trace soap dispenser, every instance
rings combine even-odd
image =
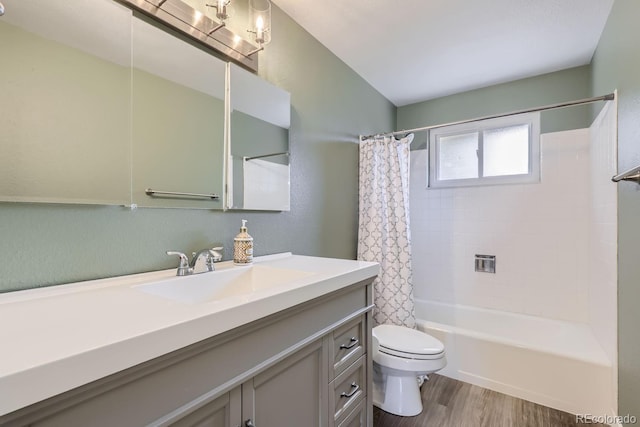
[[[248,234],[246,225],[247,221],[243,219],[239,234],[234,238],[234,265],[250,265],[253,261],[253,238]]]

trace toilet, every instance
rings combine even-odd
[[[386,412],[402,416],[415,416],[422,412],[422,404],[420,392],[420,387],[426,375],[438,371],[446,366],[444,346],[439,340],[425,333],[407,327],[392,325],[379,325],[372,329],[373,343],[373,404]]]

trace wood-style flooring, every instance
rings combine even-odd
[[[413,417],[399,417],[385,412],[374,407],[373,427],[541,427],[555,427],[586,426],[576,423],[575,415],[550,408],[436,374],[431,374],[429,380],[423,384],[421,392],[423,399],[423,411],[420,415]],[[590,424],[590,426],[605,426],[601,424]]]

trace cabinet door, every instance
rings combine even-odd
[[[241,389],[239,387],[223,395],[174,422],[170,424],[173,427],[236,427],[240,425]]]
[[[248,381],[242,385],[242,426],[269,427],[298,426],[311,427],[327,426],[327,387],[328,371],[325,352],[321,340],[313,343]]]

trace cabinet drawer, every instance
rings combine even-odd
[[[362,401],[365,395],[367,382],[366,377],[366,357],[362,356],[343,372],[331,383],[330,392],[330,409],[333,413],[333,419],[337,421],[344,417],[344,415],[351,412],[358,403]]]
[[[333,368],[332,379],[336,377],[360,357],[365,353],[366,344],[365,317],[361,316],[342,326],[334,331],[330,350],[333,357]]]
[[[367,427],[367,413],[366,402],[364,399],[359,402],[353,411],[349,414],[341,421],[337,425],[337,427]]]

